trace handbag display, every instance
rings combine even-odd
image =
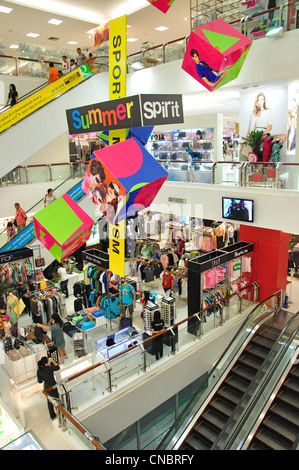
[[[44,267],[45,265],[45,260],[44,258],[39,256],[40,257],[38,257],[35,259],[35,263],[36,267]]]

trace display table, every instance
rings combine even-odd
[[[43,446],[42,445],[33,431],[30,431],[17,438],[11,442],[1,449],[2,450],[44,450]]]
[[[128,327],[118,331],[112,335],[98,340],[96,342],[96,353],[101,356],[104,360],[109,359],[119,353],[126,350],[133,345],[140,343],[143,339],[142,333],[138,333],[133,327]]]
[[[12,361],[7,354],[4,354],[4,362],[3,366],[6,371],[14,381],[15,384],[20,384],[36,376],[37,367],[37,363],[43,356],[47,356],[47,351],[45,345],[41,344],[37,344],[30,340],[25,342],[30,348],[31,354],[25,357],[20,356],[20,359],[16,361]]]

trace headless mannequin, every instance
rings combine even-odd
[[[7,298],[7,305],[6,312],[10,319],[10,321],[12,324],[17,322],[18,321],[19,305],[19,301],[17,297],[11,292],[10,292]]]

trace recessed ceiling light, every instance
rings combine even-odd
[[[160,26],[154,29],[160,31],[164,31],[170,28],[164,26]]]
[[[139,40],[136,38],[128,38],[127,41],[130,42],[134,42]]]
[[[14,44],[13,44],[8,47],[11,49],[17,49],[20,47],[18,45]]]
[[[40,36],[40,34],[34,33],[30,33],[26,34],[27,37],[38,38],[36,37]]]
[[[3,13],[9,14],[12,10],[13,12],[13,10],[14,9],[3,6],[0,6],[0,12]]]
[[[64,21],[56,19],[52,18],[54,19],[49,20],[48,23],[51,24],[55,25],[59,25]]]
[[[67,43],[67,44],[74,45],[78,44],[80,42],[74,41],[70,41],[68,42]]]

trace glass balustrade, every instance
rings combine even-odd
[[[71,403],[71,409],[75,416],[93,406],[104,397],[135,380],[141,379],[146,371],[153,371],[158,364],[153,353],[153,338],[143,333],[136,335],[119,342],[112,346],[106,347],[106,337],[102,337],[106,331],[96,331],[98,327],[85,332],[89,346],[87,356],[81,358],[80,372],[76,373],[73,367],[65,368],[61,377],[61,382],[67,392],[67,402]],[[252,284],[241,292],[233,294],[228,298],[222,308],[205,310],[197,315],[201,319],[198,323],[198,332],[196,336],[188,332],[188,319],[183,320],[166,331],[163,336],[163,358],[170,358],[175,354],[187,349],[195,343],[206,337],[223,324],[256,304],[257,294],[257,284]],[[252,291],[252,301],[241,299],[248,296],[248,289]],[[111,328],[117,328],[114,320]],[[101,339],[95,341],[97,334]],[[116,333],[124,336],[123,331]]]

